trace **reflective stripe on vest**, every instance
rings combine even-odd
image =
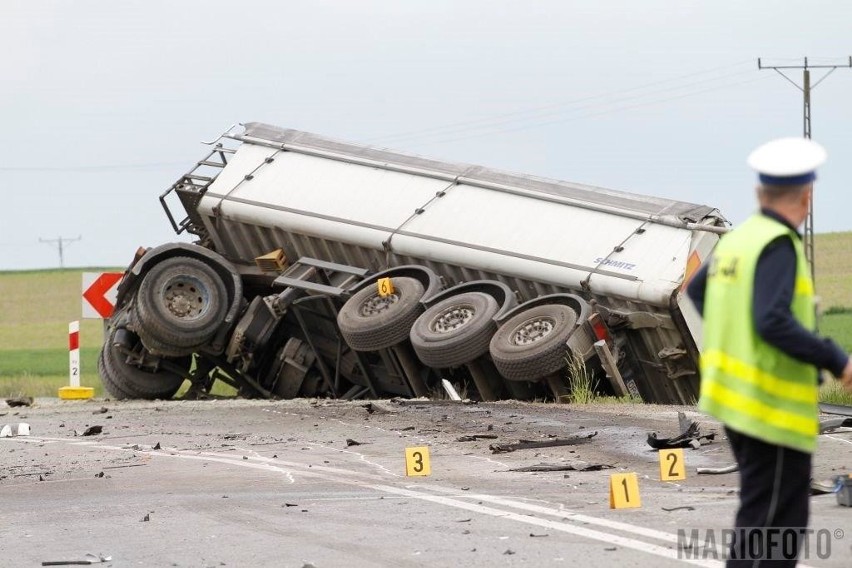
[[[818,396],[816,368],[794,359],[762,340],[755,330],[752,313],[754,276],[759,256],[765,247],[778,237],[790,237],[797,255],[797,274],[791,311],[793,315],[805,328],[813,330],[815,322],[812,284],[801,241],[796,233],[781,223],[763,215],[754,215],[737,229],[722,238],[715,249],[708,276],[704,308],[704,349],[701,359],[702,384],[699,408],[736,430],[761,440],[807,452],[814,451],[818,429]]]

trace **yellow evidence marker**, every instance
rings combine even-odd
[[[406,473],[407,476],[427,476],[431,474],[429,450],[428,446],[412,447],[405,449]]]
[[[631,508],[636,508],[641,507],[641,502],[638,485],[638,481],[636,473],[626,473],[622,474],[612,474],[610,477],[610,509]]]
[[[377,280],[377,287],[378,293],[380,297],[386,297],[394,293],[395,291],[393,284],[390,277],[385,277]]]
[[[660,480],[665,481],[684,480],[686,477],[685,463],[683,449],[675,449],[659,450],[660,470]]]

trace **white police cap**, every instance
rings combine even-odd
[[[758,172],[761,183],[768,185],[796,185],[812,182],[816,177],[815,169],[826,161],[827,153],[821,145],[806,138],[789,137],[773,140],[758,147],[750,154],[747,161],[750,167]]]

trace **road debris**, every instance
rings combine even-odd
[[[101,408],[92,412],[93,415],[101,414],[105,414],[108,412],[108,408],[106,407],[101,407]]]
[[[695,469],[698,474],[725,474],[737,472],[739,468],[737,464],[732,464],[732,465],[715,468],[703,467],[699,467]]]
[[[346,443],[347,447],[354,446],[362,445],[362,443],[350,438],[346,438]]]
[[[0,438],[20,436],[26,436],[30,435],[30,425],[27,423],[17,423],[13,424],[9,424],[3,425],[0,429]]]
[[[695,511],[695,507],[689,506],[679,506],[677,507],[668,508],[664,507],[661,507],[662,510],[667,512],[671,512],[679,510]]]
[[[446,379],[442,379],[442,385],[445,391],[452,401],[460,401],[462,400],[458,393],[452,384]]]
[[[378,402],[368,402],[368,403],[361,405],[369,414],[377,413],[386,414],[394,414],[398,412]]]
[[[83,431],[82,436],[90,436],[94,435],[101,434],[103,430],[103,426],[99,425],[92,425],[87,428]]]
[[[683,412],[678,412],[678,418],[680,430],[680,434],[670,438],[658,438],[656,432],[652,432],[648,434],[647,443],[654,449],[660,449],[683,448],[689,447],[696,449],[703,445],[711,443],[715,438],[715,433],[703,435],[700,432],[700,426],[698,422],[687,419]]]
[[[567,438],[557,438],[550,440],[543,441],[523,440],[519,440],[519,442],[510,444],[493,444],[488,447],[494,453],[505,453],[523,449],[535,449],[560,446],[575,445],[586,443],[593,437],[597,435],[597,431],[587,434],[577,435]]]
[[[458,442],[464,442],[475,441],[481,439],[497,439],[499,436],[492,434],[474,434],[472,435],[465,435],[460,437],[455,440]]]
[[[836,430],[837,428],[846,427],[852,427],[852,418],[847,418],[833,417],[820,420],[819,425],[819,433],[822,434]]]
[[[96,555],[87,553],[83,559],[71,560],[44,561],[40,564],[43,566],[54,566],[77,565],[89,565],[103,563],[112,561],[112,556]]]
[[[157,442],[152,448],[152,450],[161,450],[161,446],[160,442]]]
[[[542,472],[565,471],[599,471],[605,469],[613,469],[615,466],[608,464],[603,464],[589,463],[577,460],[572,462],[556,464],[539,463],[535,465],[509,469],[504,471],[517,472]]]
[[[28,407],[32,406],[34,401],[33,397],[25,396],[19,396],[5,399],[6,404],[10,407],[19,407],[24,406]]]

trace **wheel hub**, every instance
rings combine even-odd
[[[554,319],[549,317],[537,317],[526,321],[516,328],[511,336],[511,342],[515,345],[527,345],[535,343],[545,338],[555,329],[556,323]]]
[[[371,297],[362,303],[359,312],[361,316],[368,317],[374,316],[390,308],[390,306],[398,302],[400,297],[395,293],[383,297],[383,296],[376,295]]]
[[[165,288],[164,299],[165,304],[169,312],[176,317],[182,319],[189,319],[198,317],[204,312],[204,299],[202,293],[194,283],[180,280],[171,283]]]
[[[472,319],[475,314],[475,309],[470,305],[457,305],[448,308],[436,316],[432,322],[432,331],[439,333],[448,333],[455,330],[468,323]]]

